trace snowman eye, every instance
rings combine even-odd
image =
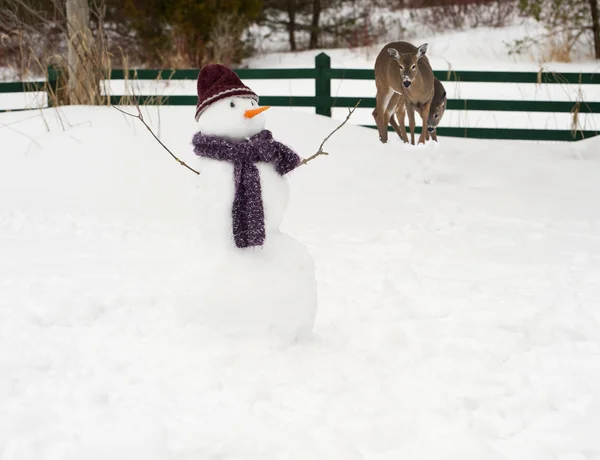
[[[251,101],[251,105],[254,106],[256,105],[255,101]]]
[[[230,102],[230,107],[233,108],[235,107],[235,103],[233,102],[234,101]]]

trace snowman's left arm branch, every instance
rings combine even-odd
[[[358,100],[355,106],[351,109],[349,109],[349,112],[344,121],[325,138],[322,142],[317,152],[309,157],[304,159],[300,162],[298,166],[304,165],[313,160],[319,156],[324,155],[329,155],[329,153],[323,150],[324,145],[334,133],[341,129],[344,124],[348,121],[362,100]]]
[[[152,135],[159,144],[180,164],[200,176],[200,172],[194,169],[178,158],[155,134],[150,127],[145,121],[143,117],[142,113],[138,104],[135,104],[139,115],[135,115],[123,110],[118,107],[113,105],[113,108],[117,109],[120,112],[131,117],[139,119],[143,123],[146,128]]]

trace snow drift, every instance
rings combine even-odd
[[[373,130],[347,125],[325,145],[330,154],[290,174],[290,205],[281,229],[307,246],[315,260],[320,304],[312,339],[292,346],[221,338],[179,318],[178,306],[194,307],[198,266],[209,255],[199,236],[199,178],[175,163],[140,125],[109,108],[66,107],[43,111],[49,130],[38,112],[0,115],[0,456],[2,460],[126,458],[165,459],[456,459],[589,459],[600,455],[596,426],[600,423],[600,205],[600,145],[596,139],[573,144],[475,141],[441,138],[438,146],[410,147],[393,140],[382,146]],[[266,127],[303,156],[311,155],[337,122],[321,117],[272,109]],[[191,165],[195,159],[189,143],[195,126],[191,109],[165,107],[144,112],[166,144]]]

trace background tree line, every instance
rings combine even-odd
[[[323,45],[344,46],[368,13],[368,9],[357,0],[77,0],[88,4],[90,33],[94,36],[101,35],[112,56],[126,56],[131,63],[152,66],[199,66],[208,61],[236,62],[253,52],[243,34],[250,24],[258,24],[276,30],[286,29],[291,50],[318,48]],[[67,22],[66,6],[70,0],[0,0],[0,33],[2,37],[2,54],[0,60],[6,60],[9,55],[16,59],[26,51],[34,51],[38,58],[43,47],[46,54],[59,54],[64,51]]]
[[[382,11],[407,10],[412,19],[410,23],[431,32],[481,26],[501,27],[518,17],[532,18],[544,25],[546,33],[515,44],[515,52],[524,49],[533,41],[561,40],[557,47],[567,54],[579,44],[589,43],[596,58],[600,60],[600,29],[598,23],[598,0],[298,0],[0,0],[0,66],[29,69],[65,59],[68,54],[84,53],[83,60],[99,68],[110,66],[198,67],[208,62],[238,63],[253,52],[253,44],[246,32],[251,24],[286,37],[291,51],[324,47],[352,47],[374,44],[391,36],[402,38],[406,31],[401,24],[382,21]],[[77,12],[75,24],[68,22],[69,9]],[[569,60],[555,52],[554,59]],[[378,11],[378,20],[373,14]]]

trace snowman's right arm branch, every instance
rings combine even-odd
[[[302,160],[299,164],[299,166],[304,165],[313,160],[319,156],[324,155],[329,155],[329,153],[323,150],[324,145],[334,133],[341,129],[343,125],[347,122],[358,106],[362,100],[358,100],[355,106],[351,109],[349,109],[349,112],[344,121],[327,136],[322,142],[317,152],[309,157]]]
[[[150,127],[145,121],[143,117],[142,113],[138,104],[135,105],[139,114],[135,115],[123,110],[118,107],[113,105],[113,107],[120,112],[131,117],[139,119],[160,145],[181,165],[200,176],[200,172],[194,169],[178,158],[155,134]]]

